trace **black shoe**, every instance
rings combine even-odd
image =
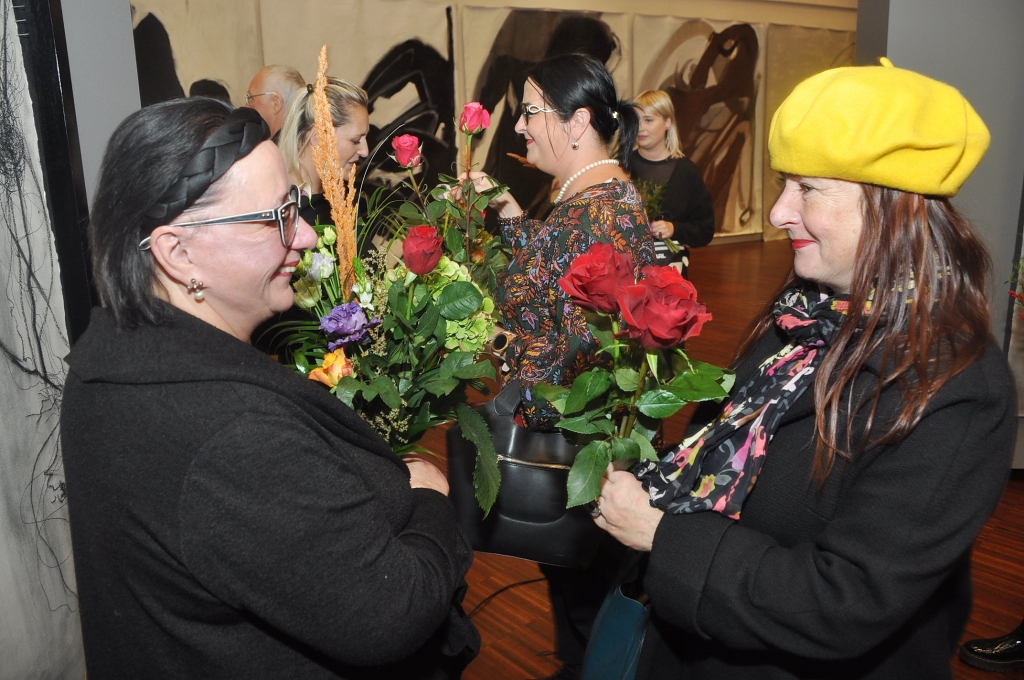
[[[960,647],[959,657],[964,663],[984,670],[995,671],[1004,671],[1024,667],[1024,621],[1015,630],[1001,637],[989,639],[979,639],[967,641]]]
[[[579,676],[580,676],[581,666],[576,664],[564,664],[557,672],[552,675],[546,677],[540,680],[578,680]]]

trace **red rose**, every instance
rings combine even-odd
[[[409,230],[402,245],[403,259],[408,270],[418,275],[427,274],[435,268],[442,254],[442,244],[443,240],[438,234],[434,227],[426,226],[416,226]]]
[[[638,340],[643,348],[650,350],[674,348],[689,338],[698,335],[703,324],[713,317],[705,312],[705,305],[697,301],[696,288],[674,268],[648,266],[643,269],[644,278],[640,282],[622,288],[618,298],[623,319],[627,325],[626,332],[629,337]]]
[[[618,311],[617,295],[623,287],[634,283],[633,265],[631,258],[628,254],[618,252],[608,243],[599,243],[592,246],[586,253],[575,258],[570,265],[568,272],[558,280],[558,284],[566,294],[570,296],[577,305],[595,311],[610,313]]]
[[[392,146],[395,152],[395,158],[398,164],[404,168],[414,168],[420,165],[422,161],[420,150],[420,143],[418,138],[412,135],[406,134],[392,138]]]
[[[468,102],[464,107],[458,121],[458,127],[461,132],[468,134],[476,134],[482,131],[488,127],[490,122],[490,117],[488,111],[478,102]]]

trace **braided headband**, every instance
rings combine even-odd
[[[238,108],[231,112],[224,120],[220,127],[209,136],[197,153],[182,170],[178,177],[164,193],[160,200],[145,213],[144,229],[146,234],[157,226],[169,223],[192,205],[218,179],[236,162],[246,156],[258,145],[270,137],[269,127],[257,111],[250,108]]]

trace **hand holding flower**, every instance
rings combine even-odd
[[[601,493],[596,502],[602,513],[595,518],[596,524],[625,546],[639,551],[651,552],[654,536],[665,514],[663,510],[651,506],[649,493],[644,490],[640,481],[629,472],[616,470],[609,464],[602,481]]]

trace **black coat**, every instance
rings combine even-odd
[[[665,516],[656,533],[644,583],[654,606],[638,679],[785,679],[798,678],[896,680],[950,678],[950,659],[969,614],[971,595],[969,553],[973,539],[995,507],[1006,482],[1016,426],[1014,393],[1007,363],[993,342],[980,360],[949,381],[931,401],[921,422],[899,446],[871,447],[849,464],[839,463],[822,487],[812,480],[814,417],[813,390],[807,390],[786,414],[767,450],[768,456],[738,522],[713,512]],[[738,386],[753,373],[759,360],[781,348],[781,338],[772,331],[738,368]],[[880,368],[869,362],[853,388],[859,392],[875,384]],[[879,407],[878,420],[896,412],[895,390],[886,390]]]
[[[63,397],[61,432],[89,680],[112,678],[454,678],[479,647],[479,637],[459,607],[473,553],[456,523],[451,503],[436,491],[410,488],[408,469],[366,423],[321,386],[290,372],[253,348],[195,318],[176,310],[172,326],[118,330],[108,312],[95,309],[90,326],[68,357],[70,371]]]

